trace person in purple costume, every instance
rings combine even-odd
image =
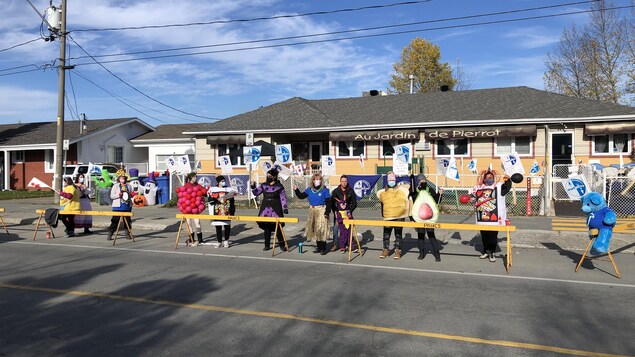
[[[256,186],[256,182],[252,182],[251,187],[253,195],[256,196],[263,195],[259,213],[259,217],[284,217],[284,214],[288,214],[287,198],[284,187],[278,179],[278,170],[273,168],[267,172],[266,182]],[[271,249],[271,237],[272,233],[275,229],[275,223],[269,222],[258,222],[259,227],[264,230],[264,237],[265,245],[263,250],[267,251]],[[277,238],[280,248],[285,252],[285,245],[281,230],[277,230]],[[284,222],[279,224],[284,227]]]

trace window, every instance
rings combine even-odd
[[[45,150],[44,168],[44,172],[47,173],[54,173],[55,171],[55,156],[54,151],[53,149],[52,149]]]
[[[217,144],[217,153],[216,157],[225,156],[229,154],[232,166],[242,166],[243,156],[243,150],[244,144]]]
[[[109,146],[108,149],[108,161],[112,163],[123,163],[124,161],[124,157],[123,153],[124,151],[122,146]]]
[[[593,153],[596,154],[625,154],[630,153],[630,147],[629,143],[630,139],[630,134],[611,134],[605,135],[593,136],[592,147],[593,145]]]
[[[24,151],[12,151],[11,154],[11,161],[14,163],[23,163],[25,160],[24,156]]]
[[[436,156],[469,156],[469,145],[468,139],[458,139],[456,140],[436,140],[435,144],[436,148]]]
[[[365,153],[365,142],[361,141],[339,141],[337,148],[337,158],[349,158],[358,157]]]
[[[296,161],[307,161],[308,159],[308,143],[297,143],[297,142],[291,144],[292,150],[292,155],[293,155],[292,159]]]
[[[167,166],[165,162],[165,161],[168,157],[172,156],[176,158],[185,155],[183,154],[171,154],[169,155],[156,155],[156,171],[162,172],[167,170]],[[195,155],[193,154],[188,154],[188,158],[190,162],[190,166],[192,167],[192,171],[194,171],[196,163],[195,160]]]
[[[522,156],[523,155],[532,155],[531,145],[532,141],[532,137],[526,136],[520,136],[518,137],[502,137],[496,139],[496,155],[499,156],[513,153],[517,153]]]
[[[385,141],[381,141],[381,146],[380,157],[385,157],[392,156],[394,153],[394,146],[396,146],[402,144],[409,144],[412,142],[408,140],[395,140],[389,141],[383,140]]]

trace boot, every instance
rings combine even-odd
[[[113,240],[113,233],[112,231],[108,231],[107,239],[108,241]]]
[[[420,251],[419,255],[417,259],[419,260],[423,260],[424,259],[426,254],[424,250],[420,250]]]
[[[383,259],[389,256],[389,252],[388,248],[384,248],[380,256],[381,259]]]
[[[327,249],[327,245],[326,242],[321,242],[322,249],[320,254],[322,255],[326,255],[328,251]]]
[[[202,236],[202,232],[197,232],[199,233],[195,233],[197,234],[198,244],[203,244],[204,242]]]
[[[395,253],[394,258],[396,260],[400,260],[401,256],[401,250],[399,249],[395,249]]]
[[[279,242],[279,247],[283,252],[286,251],[286,247],[284,241],[280,241],[282,242]]]
[[[440,252],[439,251],[435,251],[434,253],[433,251],[434,258],[435,256],[435,261],[437,262],[441,262]]]
[[[323,246],[327,243],[325,242],[316,241],[316,247],[313,253],[321,253],[323,250]]]

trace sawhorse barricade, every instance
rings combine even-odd
[[[517,231],[515,226],[486,225],[470,224],[440,223],[426,223],[399,221],[381,220],[368,220],[346,219],[345,222],[352,224],[349,242],[349,261],[351,260],[352,252],[352,246],[353,236],[357,241],[360,255],[362,255],[361,247],[357,235],[357,226],[401,227],[410,228],[428,228],[439,229],[460,230],[493,231],[506,232],[506,254],[507,254],[505,267],[508,274],[509,269],[512,265],[512,249],[510,233]]]
[[[589,232],[589,236],[594,237],[590,239],[588,244],[580,260],[575,269],[576,274],[585,259],[587,260],[586,256],[591,247],[599,232],[597,229],[590,229]],[[617,225],[613,228],[613,233],[620,233],[624,232],[627,233],[632,232],[635,228],[635,223],[626,223]],[[611,262],[615,272],[618,279],[621,279],[621,275],[616,265],[610,250],[606,253]],[[594,258],[587,258],[592,259]]]
[[[123,217],[133,217],[133,212],[117,211],[68,211],[60,210],[58,214],[61,215],[75,215],[98,216],[107,216],[112,217],[116,216],[120,218],[119,219],[116,230],[114,236],[113,242],[113,246],[116,244],[117,236],[121,226],[121,222],[124,221],[126,229],[130,236],[133,242],[135,241],[131,228],[127,220],[123,219]],[[40,224],[45,213],[45,209],[39,209],[35,211],[39,216],[36,225],[33,237],[33,240],[35,240]],[[55,237],[53,230],[51,226],[47,224],[49,230],[52,238],[56,238]]]
[[[178,231],[174,248],[175,251],[178,246],[182,229],[185,221],[190,241],[193,241],[192,231],[188,219],[216,220],[221,221],[229,221],[262,222],[275,223],[275,229],[273,235],[273,239],[272,256],[274,256],[277,239],[277,233],[280,229],[286,247],[286,251],[289,251],[287,240],[283,228],[282,223],[298,223],[300,219],[289,217],[271,217],[249,216],[224,216],[214,215],[192,214],[176,214],[176,218],[180,220],[179,230]]]
[[[3,219],[2,215],[0,215],[0,223],[2,223],[2,225],[6,233],[9,234],[8,228],[7,227]],[[4,208],[0,208],[0,213],[6,212]]]

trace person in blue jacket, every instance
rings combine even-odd
[[[304,235],[308,241],[315,240],[317,246],[313,253],[320,253],[323,255],[327,254],[327,240],[330,234],[329,225],[329,217],[331,206],[329,190],[324,185],[322,174],[315,173],[311,179],[311,187],[306,188],[302,193],[294,183],[293,187],[294,191],[298,198],[303,199],[308,198],[310,204],[308,217]]]

